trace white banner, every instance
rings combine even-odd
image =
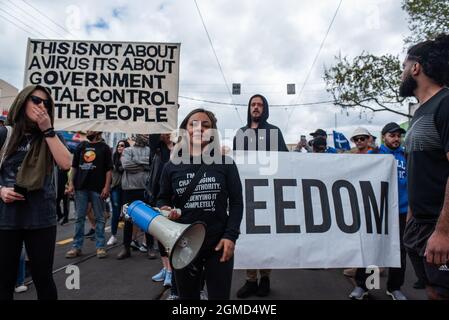
[[[24,85],[39,84],[49,88],[55,101],[55,129],[68,131],[91,130],[110,132],[141,133],[169,133],[177,127],[178,94],[179,88],[179,66],[180,44],[162,43],[144,43],[50,40],[40,40],[28,39]]]
[[[242,153],[238,152],[234,157],[239,169],[243,190],[245,212],[241,223],[241,234],[236,244],[235,259],[235,269],[333,268],[378,266],[383,267],[400,267],[400,261],[398,191],[396,162],[393,156],[387,155],[317,154],[306,154],[294,152],[268,153],[270,160],[264,153],[258,152]]]

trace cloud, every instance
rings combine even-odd
[[[93,30],[91,29],[102,29],[106,30],[109,29],[109,24],[105,19],[101,18],[100,18],[95,22],[86,24],[85,27],[88,33],[89,33]]]
[[[35,15],[35,20],[45,22],[51,28],[41,28],[33,22],[33,30],[24,31],[0,17],[0,69],[2,78],[20,88],[22,83],[27,37],[43,38],[35,33],[40,30],[47,38],[58,39],[62,38],[110,41],[177,42],[181,45],[180,80],[180,95],[201,99],[227,102],[247,105],[249,97],[255,93],[264,94],[271,105],[299,103],[330,100],[322,78],[324,65],[331,66],[337,54],[352,57],[366,51],[376,54],[401,54],[403,47],[402,39],[408,32],[405,12],[401,10],[400,1],[378,0],[357,1],[353,0],[344,0],[301,96],[297,95],[301,89],[340,0],[281,0],[273,1],[251,0],[241,1],[237,0],[197,1],[227,82],[230,88],[233,82],[242,83],[242,95],[231,97],[219,68],[195,5],[194,1],[147,1],[143,0],[79,1],[58,1],[42,0],[34,5],[63,28],[59,27],[30,8],[23,6]],[[331,104],[296,107],[294,108],[272,108],[269,121],[281,128],[288,143],[296,143],[302,133],[307,135],[317,128],[323,128],[330,132],[337,124],[337,129],[348,136],[358,126],[364,126],[377,133],[385,123],[392,121],[403,122],[405,118],[388,113],[362,113],[353,110],[347,114]],[[237,129],[246,122],[246,107],[221,106],[180,99],[179,117],[180,121],[193,107],[204,107],[216,113],[220,129]],[[286,83],[296,83],[297,94],[293,96],[286,94]]]

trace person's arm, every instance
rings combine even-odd
[[[74,191],[74,180],[77,172],[77,168],[79,167],[80,158],[84,144],[82,141],[77,147],[74,152],[73,158],[72,161],[72,165],[68,179],[68,186],[66,192],[67,194],[72,195],[73,195]]]
[[[147,148],[145,148],[145,152],[142,152],[135,160],[135,162],[141,166],[144,170],[149,170],[150,158],[150,153],[151,151],[149,147]]]
[[[104,167],[106,171],[107,169],[106,175],[105,184],[101,193],[101,198],[103,199],[107,199],[110,195],[111,184],[112,178],[113,163],[112,162],[112,153],[109,147],[110,146],[105,145],[105,156]]]
[[[71,166],[72,160],[71,154],[64,144],[61,141],[57,135],[53,137],[49,137],[45,138],[45,140],[56,163],[62,170],[69,170]]]
[[[234,255],[235,243],[240,233],[240,226],[243,215],[243,208],[242,185],[237,167],[234,162],[229,168],[226,178],[226,185],[228,186],[229,204],[229,215],[224,235],[214,250],[218,251],[223,249],[223,253],[220,261],[223,262],[228,261]]]
[[[159,183],[160,183],[160,188],[159,192],[157,196],[157,207],[158,207],[165,210],[167,209],[171,209],[172,203],[171,199],[174,193],[173,192],[170,176],[169,171],[170,166],[170,162],[168,162],[164,167],[162,171]]]
[[[135,161],[133,156],[133,152],[131,148],[131,147],[124,149],[121,159],[122,166],[124,170],[131,172],[138,172],[143,171],[143,166]]]
[[[66,147],[56,135],[52,137],[46,137],[45,140],[56,163],[61,169],[65,170],[69,170],[71,165],[71,155]],[[37,116],[37,124],[39,128],[42,132],[45,132],[52,128],[51,120],[45,107],[41,106],[37,106],[37,109],[33,109],[33,111]]]
[[[449,263],[449,176],[446,183],[444,200],[442,209],[434,231],[430,238],[428,239],[425,254],[427,262],[439,265]],[[449,98],[445,98],[442,102],[437,113],[435,115],[435,123],[444,149],[446,153],[447,160],[449,161]]]
[[[425,255],[428,263],[432,263],[437,265],[441,265],[445,264],[449,262],[449,178],[446,185],[444,203],[440,216],[436,225],[435,230],[431,236],[428,240]],[[449,160],[449,152],[447,156]]]
[[[110,190],[112,177],[112,170],[110,170],[106,172],[106,179],[105,184],[101,193],[101,197],[102,199],[106,199],[108,198],[110,194]]]
[[[412,210],[411,209],[409,205],[408,207],[407,215],[406,219],[406,223],[407,221],[408,223],[413,216]]]

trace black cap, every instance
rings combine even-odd
[[[387,133],[400,132],[401,134],[405,134],[406,132],[406,130],[405,130],[398,125],[397,123],[391,122],[384,126],[381,133],[383,135]]]
[[[325,131],[322,129],[318,129],[314,132],[309,134],[314,137],[319,136],[323,136],[327,137],[327,135],[326,131]]]

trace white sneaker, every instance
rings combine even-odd
[[[111,235],[111,236],[107,243],[108,246],[114,245],[118,242],[116,237],[113,235]]]
[[[18,293],[26,292],[28,289],[29,288],[25,285],[22,285],[15,287],[15,292]]]
[[[395,290],[390,292],[390,291],[387,290],[386,293],[388,295],[394,300],[408,300],[406,296],[399,290]]]
[[[350,293],[349,298],[353,300],[362,300],[368,295],[368,291],[358,286],[356,287],[355,287],[353,291]]]

